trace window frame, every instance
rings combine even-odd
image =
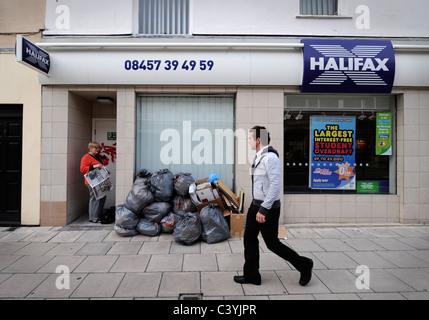
[[[294,191],[290,185],[287,185],[287,176],[292,168],[288,168],[293,164],[287,162],[288,160],[287,154],[288,150],[287,146],[289,142],[287,134],[287,121],[295,121],[293,118],[300,114],[313,115],[353,115],[358,116],[363,112],[368,116],[373,113],[382,112],[392,112],[392,149],[393,151],[391,156],[379,156],[382,157],[389,157],[388,162],[389,166],[388,173],[388,192],[373,193],[376,194],[397,194],[397,166],[396,162],[397,158],[396,149],[396,125],[397,103],[395,95],[339,95],[307,94],[303,95],[286,93],[284,97],[284,149],[285,157],[283,162],[284,170],[283,176],[284,176],[283,186],[284,194],[355,194],[360,195],[357,190],[344,190],[312,189],[307,185],[302,184],[300,188],[296,187]],[[308,158],[306,163],[300,163],[304,168],[299,169],[306,174],[307,179],[301,179],[308,182],[310,159],[310,154],[307,150]],[[298,97],[298,103],[300,99],[305,100],[305,105],[296,106],[293,102],[288,106],[288,97]],[[321,105],[328,103],[330,98],[333,101],[337,101],[337,107],[327,108],[324,109]],[[344,102],[342,98],[346,99],[360,99],[361,107],[354,106],[350,106],[352,100]],[[369,106],[365,106],[365,100],[370,102],[374,98],[374,105]],[[381,97],[388,98],[377,105],[377,97]],[[369,180],[359,180],[358,173],[356,182],[361,181],[371,181]],[[356,153],[358,148],[357,144],[358,136],[356,136]],[[308,136],[310,135],[309,126],[307,128]],[[292,117],[287,119],[288,114]],[[387,106],[383,104],[387,102]],[[300,164],[296,163],[297,167]],[[295,144],[299,143],[298,140]]]
[[[183,37],[187,36],[192,35],[191,30],[191,20],[192,0],[136,0],[135,30],[135,34],[140,37],[169,37],[173,36],[178,37]],[[162,33],[158,32],[143,32],[144,27],[142,27],[142,19],[144,19],[144,15],[142,13],[142,4],[147,1],[151,1],[157,3],[166,2],[170,3],[170,1],[175,2],[186,2],[186,20],[185,32],[166,32]],[[163,4],[159,4],[165,11],[167,7],[163,7]],[[158,22],[158,28],[162,23],[163,22]],[[181,10],[184,7],[180,7]],[[153,28],[153,25],[150,27]]]
[[[334,17],[339,16],[339,1],[337,0],[300,0],[299,5],[299,15],[302,16],[311,16],[318,17],[322,16],[329,17]],[[333,2],[334,11],[331,13],[326,14],[322,13],[319,13],[311,11],[310,13],[304,13],[304,7],[312,6],[311,2],[312,3],[317,3],[322,5],[322,7],[327,6],[329,6],[329,2]]]

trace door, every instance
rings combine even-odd
[[[0,105],[0,224],[5,225],[20,225],[21,219],[21,203],[22,147],[22,105]]]
[[[109,164],[107,167],[110,172],[110,178],[113,186],[113,190],[108,193],[104,208],[109,208],[115,205],[115,197],[116,177],[116,119],[93,119],[93,141],[97,141],[101,146],[101,153],[105,154],[109,159]]]

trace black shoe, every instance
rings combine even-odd
[[[245,276],[234,276],[234,281],[237,283],[244,284],[248,284],[261,285],[261,280],[251,280],[253,281],[247,280],[243,277]]]
[[[312,274],[313,262],[311,259],[308,259],[308,266],[301,271],[301,274],[299,282],[300,285],[303,286],[307,285],[310,282]]]

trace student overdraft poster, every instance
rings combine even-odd
[[[311,157],[310,162],[309,187],[313,189],[332,189],[355,190],[356,186],[355,161],[356,117],[328,116],[312,116],[310,122],[310,151]]]

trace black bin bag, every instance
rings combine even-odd
[[[143,217],[148,220],[153,222],[160,223],[163,218],[171,211],[172,207],[171,203],[167,202],[152,202],[152,203],[143,209],[142,213]]]
[[[173,232],[173,237],[176,242],[187,245],[191,245],[199,240],[201,236],[202,230],[201,221],[198,212],[192,213],[181,213],[181,217],[175,228]]]
[[[126,199],[124,206],[135,213],[138,214],[148,205],[154,201],[154,196],[151,191],[150,178],[151,174],[144,169],[140,170]]]
[[[151,190],[154,196],[155,201],[168,202],[173,198],[174,194],[174,175],[170,170],[166,169],[162,169],[152,174],[150,181],[151,186]]]
[[[146,219],[142,218],[138,223],[136,227],[136,229],[140,234],[153,237],[158,235],[161,231],[161,225],[155,222],[150,221]]]
[[[133,212],[122,205],[117,205],[115,213],[115,222],[114,229],[119,236],[125,237],[136,236],[139,232],[135,229],[137,224],[140,219],[138,215]]]
[[[216,204],[210,204],[200,210],[200,215],[202,226],[202,232],[201,239],[206,242],[210,244],[220,242],[229,239],[230,235],[230,231],[227,223],[223,215],[223,210]]]
[[[115,225],[125,229],[135,229],[136,226],[140,219],[140,217],[132,211],[128,209],[123,205],[119,205],[116,207],[115,220]]]
[[[192,177],[190,173],[177,173],[174,182],[174,190],[178,195],[183,196],[189,196],[189,187],[191,183],[195,182],[194,178]]]
[[[165,233],[173,233],[174,230],[178,221],[179,221],[180,217],[179,215],[173,212],[169,212],[161,221],[161,231]]]

